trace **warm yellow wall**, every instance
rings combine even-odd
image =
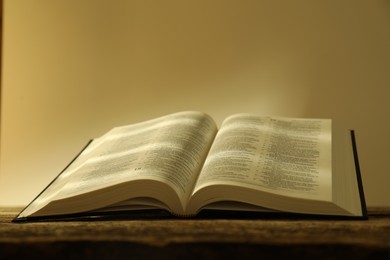
[[[88,139],[99,135],[116,125],[127,124],[182,110],[199,110],[209,113],[220,123],[225,116],[237,112],[305,117],[331,117],[338,123],[356,129],[367,201],[369,206],[390,205],[389,175],[390,119],[388,114],[390,107],[390,2],[385,0],[313,1],[262,1],[258,0],[182,1],[46,0],[5,0],[4,13],[3,73],[0,205],[26,205],[64,167]]]

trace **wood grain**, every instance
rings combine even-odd
[[[190,219],[179,219],[171,217],[146,218],[138,217],[114,219],[99,219],[91,220],[38,222],[17,224],[11,222],[20,209],[1,208],[0,213],[0,255],[15,258],[30,257],[34,255],[44,259],[53,257],[62,258],[132,258],[150,257],[159,259],[184,257],[188,259],[199,258],[220,258],[224,257],[251,258],[255,256],[274,257],[287,257],[298,256],[302,259],[315,257],[364,259],[373,257],[385,259],[390,259],[390,209],[369,209],[369,220],[332,220],[309,218],[304,219],[290,216],[282,217],[274,217],[240,218],[236,216],[231,218],[213,217]]]

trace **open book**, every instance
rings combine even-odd
[[[87,214],[91,215],[112,212],[154,209],[165,210],[177,216],[194,216],[203,210],[265,211],[367,218],[353,130],[339,130],[333,127],[330,119],[309,119],[270,117],[263,117],[250,114],[234,114],[225,119],[219,129],[211,117],[201,112],[189,111],[176,113],[139,123],[114,128],[102,136],[93,140],[89,144],[13,221],[21,221]]]

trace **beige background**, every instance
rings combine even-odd
[[[344,1],[190,1],[36,0],[5,0],[2,85],[0,205],[25,205],[49,183],[89,139],[100,135],[116,125],[128,124],[183,110],[201,110],[213,116],[219,124],[225,116],[237,112],[253,112],[258,114],[305,117],[330,117],[337,123],[356,130],[366,197],[369,206],[390,205],[389,173],[390,115],[390,2],[385,0],[361,1],[356,0]]]

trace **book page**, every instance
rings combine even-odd
[[[248,114],[238,114],[225,119],[219,131],[197,182],[194,193],[207,185],[235,185],[292,197],[322,200],[331,200],[332,193],[331,164],[331,121],[326,119],[303,119],[268,117],[260,117]]]
[[[36,199],[33,204],[38,204],[69,197],[121,183],[134,180],[156,180],[170,185],[183,200],[187,199],[192,189],[217,131],[217,127],[212,119],[208,115],[198,112],[181,112],[136,124],[114,128],[103,136],[95,140],[91,144],[56,180],[47,190]]]

